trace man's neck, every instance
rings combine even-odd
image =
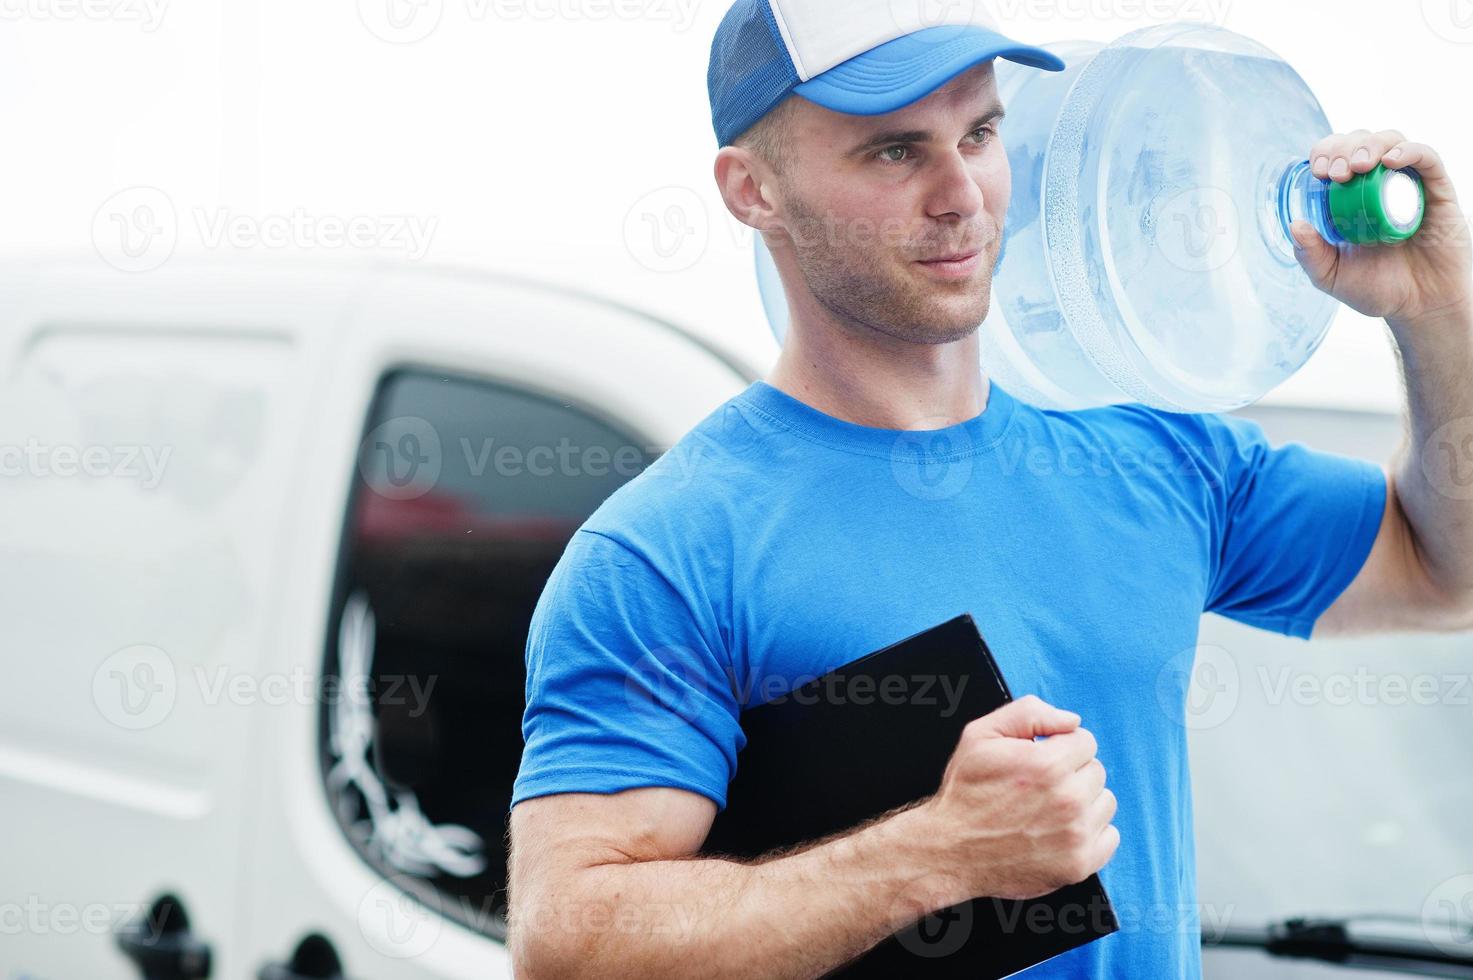
[[[779,359],[765,381],[817,410],[839,419],[866,426],[902,430],[930,430],[957,424],[981,415],[989,402],[990,384],[979,365],[977,333],[949,344],[927,345],[880,337],[870,344],[856,343],[853,337],[838,338],[790,330]]]

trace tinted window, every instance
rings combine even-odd
[[[505,829],[511,789],[520,759],[526,629],[541,589],[572,533],[606,497],[652,462],[654,450],[597,412],[508,386],[405,370],[382,383],[362,440],[335,592],[325,671],[322,758],[330,798],[345,831],[373,866],[474,927],[500,937],[505,913]]]

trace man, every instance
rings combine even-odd
[[[728,209],[772,247],[791,308],[791,329],[773,372],[721,406],[639,477],[618,491],[577,531],[543,592],[529,634],[525,752],[512,807],[511,946],[519,977],[818,977],[923,915],[975,896],[1034,897],[1099,871],[1122,915],[1122,929],[1026,972],[1037,977],[1176,977],[1200,975],[1195,869],[1180,665],[1189,662],[1204,609],[1289,635],[1473,627],[1473,494],[1454,492],[1463,437],[1473,438],[1473,262],[1453,187],[1436,152],[1395,132],[1332,134],[1306,150],[1316,175],[1342,181],[1381,162],[1420,170],[1428,199],[1423,231],[1406,246],[1338,250],[1301,222],[1294,228],[1301,263],[1319,288],[1390,325],[1406,377],[1410,434],[1404,451],[1386,468],[1297,446],[1269,447],[1258,425],[1233,417],[1165,413],[1132,404],[1072,413],[1045,412],[1015,399],[979,372],[977,329],[986,312],[1010,189],[992,58],[1057,70],[1057,58],[982,28],[944,25],[907,33],[884,0],[738,0],[716,34],[708,80],[719,146],[714,174]],[[696,857],[739,761],[741,710],[962,611],[974,614],[1019,700],[968,725],[935,795],[830,839],[751,863]]]

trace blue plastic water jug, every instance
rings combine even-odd
[[[1045,45],[1067,63],[1057,74],[995,61],[999,92],[1007,113],[999,130],[1012,168],[1013,189],[987,318],[979,329],[982,367],[1011,393],[1042,407],[1072,409],[1134,400],[1170,411],[1224,411],[1254,402],[1299,369],[1320,345],[1339,304],[1315,288],[1296,260],[1288,224],[1301,216],[1341,248],[1400,241],[1416,233],[1423,213],[1422,187],[1414,170],[1375,170],[1339,186],[1310,175],[1305,155],[1316,141],[1334,132],[1308,85],[1282,59],[1249,38],[1211,25],[1175,23],[1137,30],[1110,44],[1073,42]],[[780,343],[786,332],[789,310],[770,254],[757,235],[757,273],[767,318]]]

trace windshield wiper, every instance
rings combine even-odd
[[[1294,917],[1262,927],[1225,927],[1214,937],[1203,934],[1203,947],[1221,946],[1259,949],[1273,956],[1312,959],[1358,969],[1375,969],[1425,976],[1473,978],[1473,928],[1427,923],[1417,917],[1366,915],[1341,918]]]

